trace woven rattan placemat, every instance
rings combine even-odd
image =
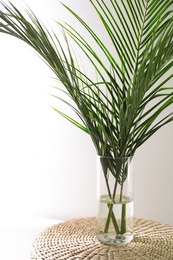
[[[31,252],[31,259],[34,260],[87,260],[91,259],[96,260],[150,260],[154,259],[161,260],[173,260],[173,227],[155,222],[142,219],[134,219],[134,241],[128,244],[121,246],[110,246],[101,244],[95,236],[96,218],[84,218],[82,219],[77,219],[54,225],[51,227],[46,229],[38,235],[33,244],[33,248]]]

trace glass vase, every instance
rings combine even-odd
[[[132,157],[128,157],[114,158],[108,157],[98,156],[97,175],[97,189],[98,205],[97,228],[96,235],[99,241],[105,244],[112,245],[119,245],[126,244],[132,241],[133,237],[133,171],[132,167],[133,159]]]

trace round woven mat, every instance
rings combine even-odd
[[[157,259],[158,260],[173,260],[173,227],[155,222],[142,219],[134,219],[134,241],[128,244],[121,246],[111,246],[100,244],[95,235],[96,218],[84,218],[82,219],[77,219],[54,225],[51,227],[46,229],[38,235],[33,244],[33,248],[31,254],[31,260],[38,260],[87,260],[91,259],[96,260],[147,260]]]

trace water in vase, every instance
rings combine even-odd
[[[133,202],[134,201],[129,198],[124,196],[122,197],[119,195],[116,196],[113,201],[110,199],[108,195],[103,195],[100,197],[98,214],[97,231],[97,239],[105,244],[114,245],[120,245],[128,243],[133,240]]]

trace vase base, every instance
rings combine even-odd
[[[118,235],[102,234],[97,234],[96,236],[99,241],[104,244],[116,246],[118,246],[130,243],[133,239],[133,235],[131,234]]]

